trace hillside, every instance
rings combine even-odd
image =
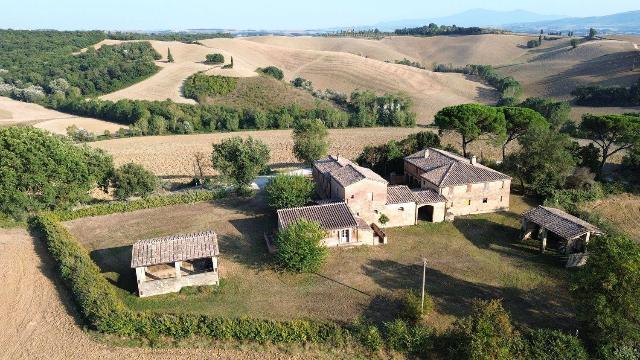
[[[32,125],[59,134],[66,134],[66,128],[73,125],[93,133],[101,134],[106,130],[113,132],[125,126],[122,125],[96,119],[76,116],[54,111],[35,104],[23,102],[4,97],[0,97],[0,126],[21,125]]]
[[[370,89],[379,93],[405,91],[414,99],[419,123],[431,123],[434,114],[444,106],[470,102],[495,102],[495,92],[487,86],[465,79],[463,75],[435,73],[405,66],[393,64],[340,51],[305,50],[289,47],[266,44],[240,38],[235,39],[213,39],[201,41],[202,45],[152,41],[153,47],[165,57],[169,47],[175,59],[175,63],[157,62],[163,68],[158,74],[130,87],[102,97],[109,100],[130,99],[163,100],[168,98],[178,102],[193,103],[193,101],[182,97],[180,91],[182,83],[188,76],[198,71],[207,70],[207,74],[213,74],[238,77],[257,76],[255,68],[275,65],[283,70],[287,81],[299,76],[309,79],[317,89],[331,88],[347,94],[356,89]],[[234,57],[234,69],[224,70],[217,66],[210,66],[202,63],[206,54],[215,52],[223,53],[227,59]]]
[[[513,31],[527,32],[538,31],[541,29],[555,31],[573,31],[577,34],[587,34],[590,28],[594,28],[603,33],[640,34],[640,11],[630,11],[626,12],[602,16],[584,17],[573,17],[551,20],[542,21],[536,20],[532,22],[514,21],[510,24],[501,27]]]

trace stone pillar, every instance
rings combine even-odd
[[[527,237],[527,220],[524,218],[522,218],[521,221],[521,226],[520,233],[521,241],[524,241]]]
[[[136,272],[137,282],[140,283],[144,282],[146,279],[146,267],[138,267],[137,269],[136,267]]]
[[[544,253],[547,243],[547,238],[548,232],[546,228],[541,228],[540,231],[540,238],[541,242],[540,249],[541,253]]]
[[[218,271],[218,260],[216,256],[215,256],[210,259],[212,259],[212,263],[213,271],[216,272]]]
[[[587,232],[585,236],[584,242],[585,246],[589,244],[591,232]]]
[[[175,264],[176,278],[181,278],[181,262],[179,261],[177,262],[175,262]]]

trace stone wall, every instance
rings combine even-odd
[[[183,287],[194,286],[219,285],[219,276],[217,271],[213,272],[208,272],[190,275],[183,275],[177,278],[173,278],[157,280],[151,280],[147,277],[146,281],[139,281],[138,284],[139,296],[144,297],[170,293],[179,292]]]

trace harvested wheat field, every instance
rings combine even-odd
[[[630,235],[636,241],[640,242],[640,196],[626,193],[624,194],[615,196],[605,199],[592,202],[585,206],[585,210],[593,211],[601,216],[623,231]]]
[[[265,131],[251,131],[190,135],[156,136],[125,138],[90,143],[91,146],[105,150],[113,156],[116,165],[131,162],[139,163],[161,177],[178,179],[191,178],[194,174],[193,162],[195,153],[202,152],[208,155],[212,152],[212,143],[236,136],[246,137],[251,136],[265,142],[271,149],[271,164],[275,166],[286,166],[297,163],[292,151],[293,147],[293,141],[291,137],[292,130],[269,130]],[[355,158],[365,146],[385,143],[391,140],[399,140],[422,129],[416,128],[356,128],[352,129],[329,129],[331,145],[330,152],[351,158]]]
[[[0,126],[21,125],[31,125],[59,134],[66,134],[66,128],[73,125],[91,132],[102,134],[105,130],[114,131],[126,126],[91,118],[80,117],[63,113],[48,109],[36,104],[23,102],[4,97],[0,97]]]
[[[192,100],[181,97],[181,85],[188,76],[199,71],[205,71],[209,74],[243,77],[256,75],[255,70],[259,67],[274,65],[284,70],[286,81],[300,76],[311,80],[318,89],[330,88],[347,93],[357,89],[369,89],[379,93],[403,91],[407,92],[415,101],[415,110],[419,116],[419,123],[431,123],[434,114],[444,106],[472,102],[492,102],[496,100],[495,91],[484,85],[469,80],[459,74],[437,73],[362,57],[345,52],[295,49],[295,48],[265,44],[240,38],[233,39],[212,39],[200,41],[203,45],[170,42],[150,41],[155,49],[165,56],[169,47],[175,59],[175,63],[157,62],[162,68],[160,72],[146,80],[127,88],[101,97],[108,100],[131,99],[160,100],[170,99],[184,103],[192,103]],[[226,58],[234,57],[234,69],[224,70],[217,66],[210,66],[202,63],[206,54],[216,52],[224,54]]]
[[[515,35],[503,35],[487,34],[472,36],[442,36],[428,37],[396,36],[386,37],[380,40],[349,38],[311,37],[306,36],[296,37],[274,36],[254,37],[247,39],[259,43],[301,50],[313,50],[349,53],[382,61],[388,61],[392,62],[405,58],[419,62],[428,68],[434,63],[442,63],[463,66],[467,64],[490,64],[497,65],[514,63],[529,50],[524,46],[527,41],[538,37]]]
[[[0,311],[3,315],[0,319],[0,351],[3,359],[180,359],[269,359],[340,358],[340,354],[334,351],[326,352],[311,351],[305,352],[301,349],[288,349],[286,353],[279,352],[277,348],[257,345],[247,345],[240,347],[229,344],[208,344],[204,342],[195,345],[190,349],[114,348],[96,342],[80,328],[72,299],[56,273],[55,267],[43,244],[23,229],[0,229],[0,265],[9,271],[3,271],[0,276],[3,286],[0,296]],[[347,359],[348,354],[343,353],[342,357]]]
[[[538,50],[532,50],[525,62],[498,68],[500,72],[512,76],[522,83],[524,90],[525,96],[534,96],[553,97],[567,100],[571,98],[570,92],[580,85],[596,84],[604,86],[627,86],[637,81],[640,76],[640,51],[630,41],[604,40],[591,41],[580,44],[574,50],[570,45],[568,39],[552,41],[553,46]]]

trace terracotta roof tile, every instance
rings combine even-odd
[[[412,191],[417,205],[431,204],[438,203],[446,203],[447,199],[436,191],[429,189],[417,189]]]
[[[566,239],[572,239],[588,232],[602,233],[597,227],[583,220],[565,212],[559,209],[541,206],[537,206],[522,214],[524,218],[543,227],[556,234]]]
[[[398,204],[415,202],[415,198],[411,190],[407,186],[403,185],[397,186],[389,186],[387,189],[387,204]]]
[[[179,235],[142,240],[135,243],[132,248],[132,253],[131,268],[176,262],[218,256],[219,252],[217,237],[216,233],[210,231],[205,232]]]
[[[336,230],[340,229],[353,228],[357,227],[356,219],[349,209],[346,203],[336,203],[278,210],[277,213],[279,225],[284,228],[301,219],[318,222],[323,229],[328,230]]]

